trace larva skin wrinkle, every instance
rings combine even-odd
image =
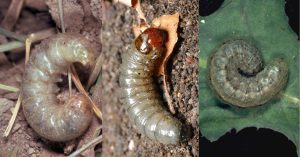
[[[83,94],[75,94],[65,103],[59,101],[56,96],[59,91],[56,83],[61,81],[61,74],[66,74],[69,65],[74,62],[79,62],[86,66],[93,64],[93,56],[94,54],[89,43],[83,36],[75,34],[66,33],[64,34],[60,34],[45,40],[41,44],[37,46],[34,53],[32,54],[28,63],[25,67],[25,71],[23,75],[22,92],[23,101],[22,102],[22,106],[25,117],[30,126],[41,136],[49,140],[57,142],[62,142],[69,141],[78,137],[83,134],[88,127],[92,119],[93,114],[91,106],[88,99]]]
[[[251,107],[261,105],[269,101],[285,87],[288,77],[288,66],[282,59],[276,58],[269,64],[263,67],[263,63],[262,58],[258,50],[252,45],[245,41],[240,39],[230,40],[224,43],[212,53],[208,61],[208,80],[211,87],[217,95],[220,100],[227,104],[230,104],[241,107]]]
[[[156,89],[157,88],[152,77],[155,69],[159,61],[164,50],[164,46],[166,38],[166,32],[153,28],[149,28],[140,35],[130,47],[128,51],[122,54],[121,74],[119,80],[122,91],[121,102],[124,104],[130,119],[135,123],[139,131],[151,139],[158,141],[164,144],[177,144],[186,138],[187,131],[181,122],[175,118],[172,117],[170,113],[163,108],[163,103],[161,97]]]

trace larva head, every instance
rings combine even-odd
[[[94,53],[90,42],[83,36],[79,34],[67,33],[63,33],[65,34],[60,34],[57,39],[58,39],[57,44],[58,45],[57,48],[62,53],[60,53],[65,60],[71,63],[76,62],[78,62],[84,65],[92,65],[94,61]]]
[[[135,42],[135,46],[138,51],[139,52],[143,55],[149,59],[156,59],[160,57],[161,57],[165,47],[165,43],[167,40],[167,33],[166,31],[155,28],[148,28],[141,34],[136,38]]]

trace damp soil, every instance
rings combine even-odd
[[[188,3],[178,0],[171,1],[142,1],[142,8],[148,21],[165,14],[173,14],[178,11],[180,15],[179,27],[177,31],[179,38],[172,55],[167,66],[167,74],[170,78],[167,83],[169,87],[168,90],[172,98],[172,103],[176,111],[175,117],[185,124],[192,128],[193,135],[188,141],[177,145],[164,145],[150,139],[139,133],[135,125],[129,119],[124,108],[119,100],[120,90],[119,81],[121,58],[121,54],[126,52],[129,44],[133,42],[134,38],[132,25],[137,23],[137,14],[133,9],[121,4],[117,4],[106,2],[103,5],[102,45],[102,52],[104,56],[104,61],[102,69],[102,75],[98,81],[99,87],[95,88],[100,88],[99,93],[104,117],[103,120],[103,132],[104,136],[102,156],[194,156],[198,156],[199,148],[198,141],[199,137],[198,130],[198,56],[199,51],[197,45],[198,35],[198,1],[194,0]],[[165,105],[167,109],[166,101]]]

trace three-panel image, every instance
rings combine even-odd
[[[193,0],[189,1],[171,0],[148,1],[142,0],[1,0],[0,7],[0,157],[183,157],[233,157],[274,156],[295,157],[299,156],[300,136],[300,64],[299,21],[299,0]]]

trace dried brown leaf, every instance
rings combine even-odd
[[[168,40],[166,44],[166,49],[167,49],[162,61],[161,65],[159,67],[156,74],[159,75],[164,75],[165,73],[165,67],[169,58],[171,55],[173,51],[175,45],[178,39],[177,31],[179,20],[179,13],[176,13],[172,15],[164,15],[160,17],[153,20],[152,23],[152,24],[154,27],[162,29],[168,32]]]

